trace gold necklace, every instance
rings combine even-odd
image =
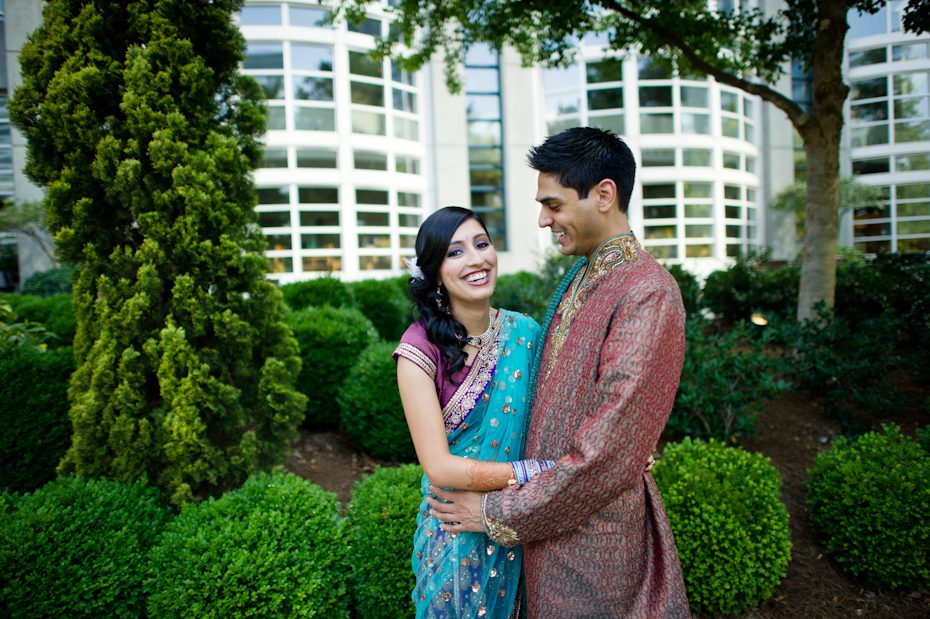
[[[468,334],[466,338],[466,343],[477,348],[482,349],[492,342],[494,333],[494,323],[492,311],[489,307],[489,326],[481,335],[474,335]]]

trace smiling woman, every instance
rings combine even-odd
[[[469,490],[494,490],[525,481],[553,466],[553,462],[521,461],[529,409],[529,372],[541,329],[531,318],[488,306],[497,278],[497,255],[485,225],[473,211],[458,207],[446,207],[431,215],[420,228],[416,243],[416,258],[411,267],[410,291],[421,318],[407,329],[393,355],[397,361],[398,384],[408,426],[424,474],[421,485],[423,499],[418,512],[413,561],[417,584],[412,596],[419,617],[509,617],[519,603],[518,595],[522,558],[521,551],[502,548],[483,533],[447,534],[430,512],[427,501],[433,486]]]

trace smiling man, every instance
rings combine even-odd
[[[635,161],[627,145],[612,133],[588,127],[568,129],[529,151],[529,165],[539,172],[536,199],[541,206],[539,226],[551,229],[563,254],[584,257],[560,285],[553,300],[555,307],[534,377],[536,388],[526,446],[526,458],[557,460],[557,465],[526,483],[488,494],[434,491],[452,504],[430,501],[433,512],[448,531],[483,530],[504,545],[523,544],[528,614],[530,618],[565,617],[681,618],[690,615],[676,549],[659,492],[649,472],[651,457],[674,403],[684,354],[684,310],[676,281],[636,242],[626,217],[635,176]]]

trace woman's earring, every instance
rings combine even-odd
[[[442,300],[441,283],[437,283],[436,294],[435,302],[438,310],[443,310]]]

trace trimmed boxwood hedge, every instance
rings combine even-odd
[[[828,451],[818,455],[810,472],[807,502],[812,523],[827,551],[844,572],[861,578],[871,586],[883,588],[917,588],[930,585],[930,455],[914,440],[904,436],[900,428],[894,425],[885,425],[882,432],[869,432],[854,440],[842,437],[836,440]]]
[[[411,316],[412,303],[399,285],[395,278],[379,280],[372,279],[357,281],[348,285],[356,308],[360,310],[372,323],[382,339],[391,341],[398,340],[412,321]]]
[[[392,355],[397,343],[377,342],[365,349],[347,377],[339,394],[338,401],[343,426],[353,443],[364,452],[374,457],[392,461],[411,462],[415,460],[415,452],[406,421],[397,385],[396,368]]]
[[[696,612],[729,615],[735,614],[772,596],[775,588],[787,572],[791,546],[788,513],[780,498],[781,476],[766,457],[712,440],[706,443],[685,438],[682,442],[667,445],[662,457],[653,470],[655,480],[661,491],[677,547],[691,607]]]
[[[149,616],[155,619],[169,618],[292,617],[347,618],[347,550],[343,522],[339,517],[336,496],[292,474],[253,475],[241,488],[202,503],[185,505],[181,514],[168,525],[152,551],[147,584]]]
[[[0,487],[16,492],[29,492],[43,485],[54,478],[57,465],[70,444],[71,426],[68,416],[69,403],[67,394],[70,377],[76,366],[71,348],[52,349],[44,352],[30,347],[20,347],[12,350],[0,351],[0,418]]]
[[[356,484],[348,509],[348,520],[350,539],[351,590],[356,615],[360,617],[392,619],[398,617],[411,617],[414,613],[411,595],[415,582],[410,562],[418,508],[422,498],[420,490],[422,470],[417,464],[407,464],[394,468],[380,468]]]
[[[332,276],[326,276],[318,278],[286,284],[281,286],[285,302],[292,309],[297,310],[312,306],[317,307],[327,306],[336,307],[353,307],[352,297],[347,284]]]
[[[171,517],[171,512],[159,492],[140,481],[128,483],[84,478],[59,478],[30,495],[4,498],[5,508],[0,507],[0,616],[13,618],[58,617],[80,618],[121,617],[138,617],[144,614],[145,603],[144,582],[148,553],[155,540]]]

